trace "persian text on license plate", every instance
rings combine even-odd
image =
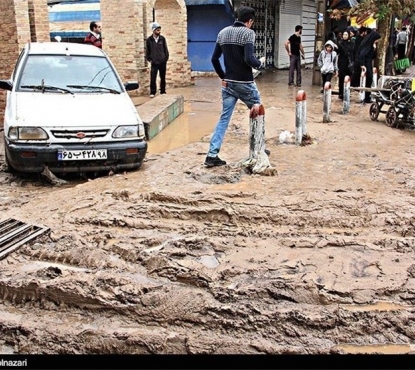
[[[59,151],[58,154],[58,160],[62,161],[71,160],[98,160],[107,159],[107,149],[95,149],[91,150],[75,150]]]

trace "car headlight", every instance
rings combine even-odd
[[[9,131],[9,138],[12,140],[46,140],[48,139],[48,135],[42,128],[36,127],[11,127]]]
[[[138,136],[138,126],[136,125],[132,126],[120,126],[116,128],[112,136],[114,138],[137,138]]]

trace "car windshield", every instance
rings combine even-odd
[[[72,56],[56,55],[29,55],[23,68],[18,85],[18,91],[31,91],[61,93],[66,90],[83,93],[117,93],[122,91],[122,86],[114,70],[105,57],[70,55]],[[47,86],[51,88],[46,89],[42,86]]]

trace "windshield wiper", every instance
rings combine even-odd
[[[19,87],[22,88],[27,88],[37,90],[41,90],[39,91],[45,92],[46,90],[61,91],[61,92],[73,94],[73,92],[68,89],[67,89],[60,87],[49,85],[23,85]]]
[[[121,92],[114,89],[109,88],[100,86],[81,85],[80,85],[67,85],[67,87],[72,88],[82,89],[95,90],[104,90],[114,94],[120,94]]]

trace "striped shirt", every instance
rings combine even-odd
[[[261,62],[254,56],[255,32],[246,27],[244,23],[237,21],[234,24],[223,29],[219,32],[211,61],[216,72],[221,79],[228,81],[249,83],[254,81],[252,68],[257,68],[261,66]],[[224,59],[225,71],[224,71],[219,60],[223,53]]]

